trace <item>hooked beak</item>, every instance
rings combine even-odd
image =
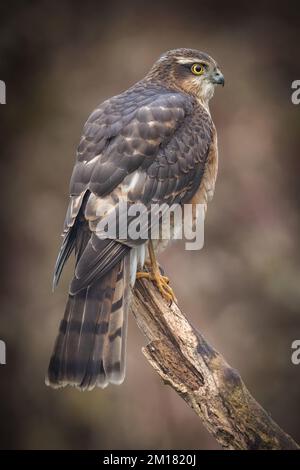
[[[225,80],[223,74],[217,69],[212,73],[211,80],[213,84],[220,85],[224,86],[225,82]]]

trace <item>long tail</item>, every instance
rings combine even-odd
[[[118,384],[123,382],[125,375],[125,355],[128,305],[130,293],[129,284],[129,256],[127,255],[120,261],[106,274],[98,280],[94,280],[91,285],[75,294],[69,296],[63,320],[61,322],[53,353],[50,362],[46,383],[54,388],[62,387],[68,384],[73,385],[83,390],[98,386],[104,388],[110,383]]]

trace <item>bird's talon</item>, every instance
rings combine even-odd
[[[164,283],[165,281],[168,285],[170,281],[168,277],[163,275],[161,277],[164,281]]]
[[[155,283],[158,289],[161,294],[170,304],[171,305],[173,301],[177,302],[177,300],[174,293],[172,289],[169,285],[169,279],[167,276],[163,276],[159,273],[161,272],[155,273],[154,273],[142,271],[143,272],[137,272],[136,274],[136,278],[138,279],[142,279],[142,278],[150,280]]]

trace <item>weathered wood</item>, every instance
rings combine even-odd
[[[165,384],[169,385],[181,396],[200,418],[207,429],[225,449],[300,449],[295,441],[280,428],[250,394],[237,371],[227,364],[222,355],[209,345],[202,335],[192,326],[176,304],[168,306],[152,283],[146,280],[137,280],[132,301],[132,311],[139,327],[150,343],[142,350],[149,362],[162,378]]]

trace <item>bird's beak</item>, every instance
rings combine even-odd
[[[217,69],[212,73],[211,79],[212,83],[217,85],[218,84],[224,86],[225,82],[225,81],[223,74],[219,71],[221,70]]]

